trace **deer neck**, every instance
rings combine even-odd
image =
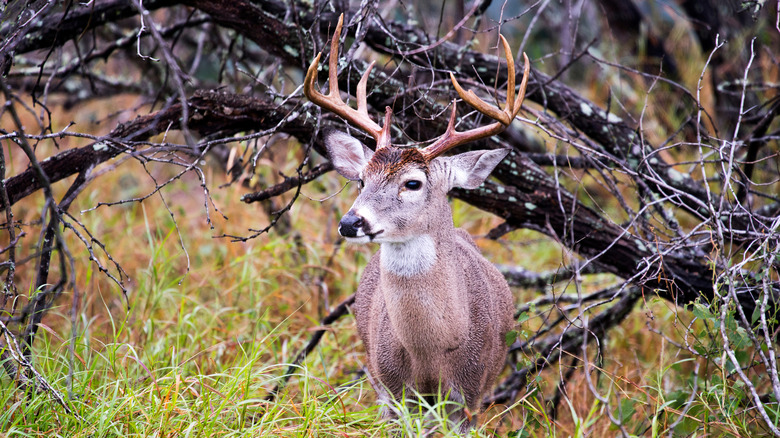
[[[449,225],[427,234],[423,234],[403,242],[382,243],[380,255],[381,268],[380,279],[381,288],[392,327],[400,341],[413,357],[428,358],[436,352],[456,349],[468,333],[469,319],[468,300],[461,268],[456,267],[451,252],[457,250],[454,241],[455,231],[450,218]]]
[[[382,250],[380,256],[382,271],[386,272],[393,277],[398,277],[407,279],[418,277],[422,278],[428,274],[437,262],[438,249],[437,244],[433,237],[427,233],[402,242],[388,242],[381,245]]]
[[[427,220],[423,219],[418,223],[408,225],[415,230],[411,236],[397,241],[381,243],[380,259],[382,271],[387,274],[387,278],[401,279],[414,282],[425,281],[431,275],[431,271],[435,272],[434,265],[439,269],[446,268],[444,265],[449,257],[455,233],[451,210],[444,195],[439,199],[434,196],[430,201],[429,209],[424,213]]]

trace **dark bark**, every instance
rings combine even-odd
[[[168,129],[176,129],[180,128],[181,104],[177,103],[150,115],[140,116],[132,121],[119,125],[107,135],[92,144],[79,148],[65,150],[41,162],[41,166],[52,182],[56,182],[116,157],[120,154],[133,152],[137,144]],[[293,109],[292,104],[281,108],[271,100],[214,91],[196,92],[190,100],[190,118],[188,124],[190,130],[205,135],[219,132],[232,133],[243,131],[270,129],[275,126]],[[8,179],[6,184],[9,200],[13,204],[41,188],[34,169],[30,168],[19,174]],[[290,134],[311,134],[313,126],[304,121],[291,125],[287,128]]]
[[[33,21],[30,25],[14,44],[3,51],[3,55],[13,52],[17,55],[27,53],[38,50],[61,46],[67,42],[82,35],[87,31],[101,26],[107,23],[114,22],[137,15],[138,11],[131,1],[125,0],[93,1],[90,7],[71,8],[67,6],[56,13],[45,15],[42,19]],[[143,4],[145,9],[150,10],[181,4],[181,0],[145,0]],[[0,37],[4,39],[13,37],[15,29],[9,20],[0,29]]]
[[[711,81],[713,86],[718,87],[724,86],[728,88],[736,86],[742,78],[741,66],[744,62],[734,62],[736,58],[743,58],[750,53],[742,50],[737,51],[726,48],[716,49],[718,44],[739,37],[744,27],[753,22],[756,17],[752,17],[749,8],[749,2],[744,2],[737,0],[683,0],[680,5],[688,16],[704,53],[708,54],[714,51],[711,62],[712,66],[712,72]],[[739,114],[742,95],[737,92],[716,93],[718,104],[718,111],[714,116],[718,119],[725,134],[732,131]],[[746,108],[759,104],[757,96],[752,92],[747,92],[746,97]]]
[[[284,181],[266,189],[256,192],[246,194],[241,197],[241,202],[250,203],[262,201],[278,196],[302,184],[305,184],[332,170],[333,166],[330,161],[317,166],[310,171],[300,177],[285,177]]]

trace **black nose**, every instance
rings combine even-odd
[[[356,214],[352,211],[349,211],[346,215],[341,218],[339,225],[339,232],[342,236],[347,237],[357,237],[357,233],[360,228],[364,226],[364,219],[360,216]]]

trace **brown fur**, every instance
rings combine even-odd
[[[391,397],[399,400],[414,393],[449,395],[449,399],[465,404],[475,419],[463,422],[462,431],[468,430],[476,421],[483,396],[491,387],[504,365],[506,353],[505,335],[512,328],[514,308],[511,293],[504,278],[492,264],[483,258],[468,232],[454,227],[443,184],[437,181],[437,167],[434,161],[424,217],[418,223],[408,222],[420,234],[431,235],[435,244],[437,257],[434,266],[426,272],[410,277],[403,277],[383,269],[380,261],[382,249],[374,255],[365,270],[358,288],[354,309],[359,333],[367,352],[367,367],[380,399]],[[365,168],[366,179],[381,179],[385,185],[392,179],[390,173],[398,173],[420,164],[414,160],[392,163],[380,156],[380,150]],[[454,421],[466,420],[466,416],[461,410],[454,415]]]
[[[454,227],[446,193],[453,187],[476,188],[507,154],[507,150],[473,151],[450,157],[427,158],[416,149],[382,148],[373,153],[354,138],[342,133],[332,133],[326,137],[326,147],[338,171],[345,177],[362,180],[363,188],[338,229],[355,242],[376,242],[382,245],[366,267],[358,287],[354,308],[359,334],[366,348],[369,379],[379,395],[380,402],[401,401],[418,393],[425,397],[440,395],[466,406],[472,417],[461,409],[450,409],[450,420],[461,424],[461,432],[466,432],[476,421],[483,396],[491,387],[504,365],[507,349],[504,337],[513,325],[513,300],[507,283],[495,267],[483,257],[467,232]],[[420,182],[408,187],[409,180]]]
[[[501,274],[480,255],[470,236],[464,230],[452,228],[447,242],[441,242],[440,250],[445,251],[453,257],[439,259],[433,269],[419,278],[408,279],[381,272],[380,253],[374,255],[366,268],[359,286],[354,308],[360,334],[366,349],[369,374],[385,388],[376,388],[381,393],[386,389],[396,400],[401,400],[403,392],[429,394],[452,392],[451,398],[464,403],[473,414],[480,411],[482,397],[491,387],[504,365],[507,348],[504,340],[513,323],[513,306],[511,294]],[[442,306],[434,314],[424,303],[430,300]],[[388,311],[388,297],[395,303]],[[451,273],[442,279],[442,271]]]
[[[364,171],[367,173],[383,175],[389,178],[397,174],[409,166],[417,166],[427,171],[428,163],[418,149],[390,147],[386,147],[376,151],[372,158],[369,162]]]

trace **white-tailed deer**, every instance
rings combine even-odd
[[[321,95],[316,84],[320,53],[308,68],[303,92],[314,103],[337,114],[370,134],[377,141],[376,150],[372,151],[354,138],[344,133],[334,132],[326,134],[325,143],[334,166],[343,177],[360,182],[361,190],[352,207],[340,221],[339,233],[351,242],[380,244],[380,249],[368,263],[358,287],[354,308],[359,334],[366,348],[369,377],[382,402],[414,395],[440,395],[467,407],[453,412],[451,417],[465,433],[476,421],[483,395],[489,390],[503,367],[507,351],[505,336],[513,324],[513,300],[507,283],[497,269],[483,257],[468,233],[454,226],[446,194],[454,187],[476,189],[508,153],[506,149],[473,151],[446,157],[441,153],[464,143],[496,134],[512,122],[521,107],[527,83],[529,63],[525,56],[525,73],[516,99],[514,62],[507,41],[501,37],[508,65],[508,83],[505,110],[488,105],[471,91],[465,92],[451,74],[452,81],[461,98],[482,113],[498,121],[489,125],[462,132],[455,131],[455,101],[445,134],[424,149],[394,147],[390,143],[391,108],[387,108],[382,128],[367,113],[366,85],[373,63],[368,68],[357,87],[357,109],[350,108],[340,97],[337,79],[338,42],[342,26],[342,16],[332,39],[329,68],[329,94]]]

